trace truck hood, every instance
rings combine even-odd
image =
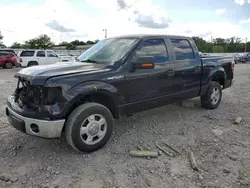
[[[105,69],[106,65],[100,64],[89,63],[75,62],[58,62],[60,63],[56,63],[49,65],[42,65],[34,66],[22,69],[17,74],[16,72],[15,77],[20,78],[24,78],[25,80],[29,80],[31,84],[36,84],[33,82],[37,82],[34,80],[39,80],[40,84],[42,80],[46,81],[48,78],[52,77],[61,76],[85,72],[100,72],[109,70],[110,69]]]

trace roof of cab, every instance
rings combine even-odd
[[[190,39],[190,37],[185,36],[171,35],[155,34],[133,34],[129,35],[124,35],[113,37],[110,38],[141,38],[139,39],[150,38],[165,37],[174,38],[181,39],[179,38],[184,39],[184,38],[186,39]]]

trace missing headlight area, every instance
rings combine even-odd
[[[15,98],[15,102],[20,106],[18,107],[24,108],[35,109],[39,107],[39,105],[52,105],[61,98],[61,88],[58,87],[54,88],[48,88],[43,86],[39,86],[31,85],[30,82],[22,78],[19,78],[18,81],[17,87],[14,94]]]

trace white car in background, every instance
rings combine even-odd
[[[59,62],[63,62],[72,61],[72,58],[70,57],[66,57],[57,55],[54,51],[50,50],[23,50],[19,52],[17,56],[21,65],[22,66],[26,67],[38,65],[47,65]]]

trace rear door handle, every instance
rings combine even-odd
[[[168,68],[167,73],[169,77],[174,76],[174,69],[169,69]]]

